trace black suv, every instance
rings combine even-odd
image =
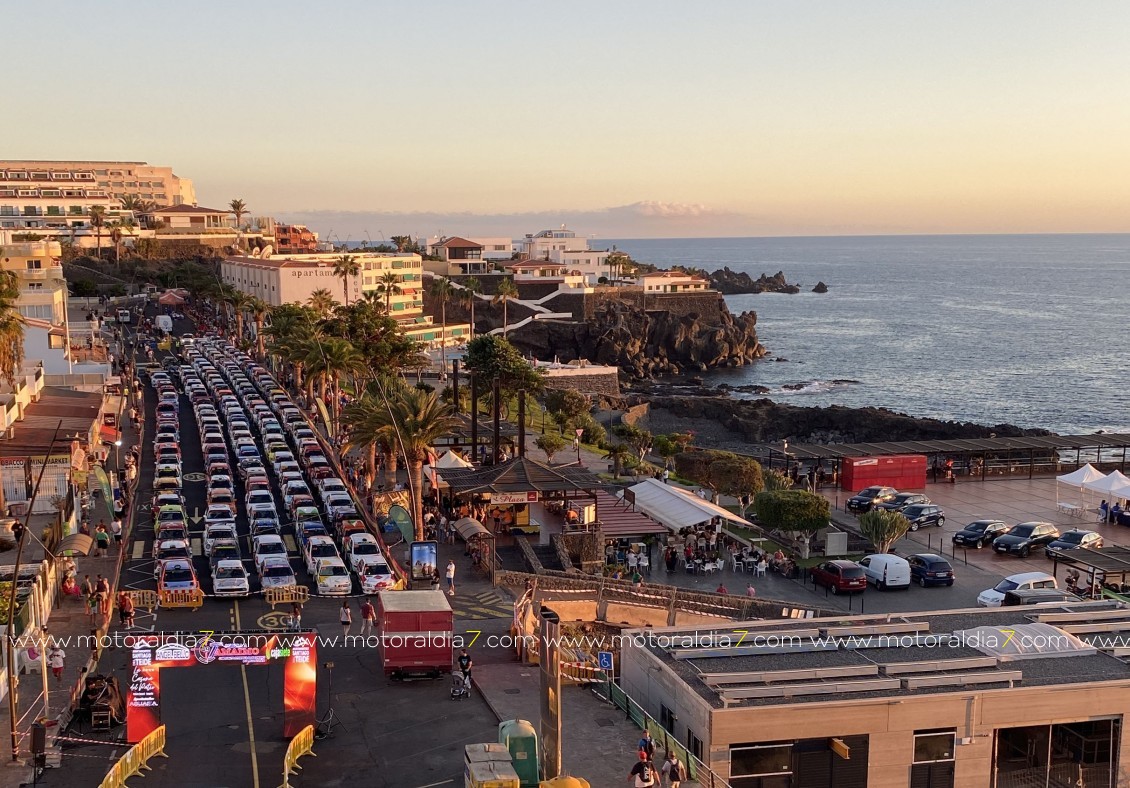
[[[1027,557],[1033,548],[1047,544],[1059,538],[1059,530],[1054,524],[1043,522],[1028,522],[1016,525],[994,540],[993,545],[994,552],[1015,554],[1021,557]]]
[[[926,495],[918,493],[899,493],[889,500],[878,504],[878,508],[891,511],[902,511],[907,507],[914,504],[928,504],[932,502]]]
[[[979,549],[991,543],[999,536],[1008,531],[1009,526],[1002,521],[985,519],[972,522],[953,535],[952,540],[953,544]]]
[[[942,527],[945,522],[944,513],[939,505],[931,504],[913,504],[900,511],[910,522],[910,531],[917,531],[920,527],[931,526]]]
[[[881,486],[871,486],[861,491],[856,495],[847,500],[848,511],[860,513],[869,511],[876,506],[889,501],[899,494],[897,490],[891,487]]]

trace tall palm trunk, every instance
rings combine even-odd
[[[441,319],[442,333],[441,356],[441,380],[446,374],[447,369],[446,358],[447,330],[446,319],[446,298],[441,301]]]
[[[386,487],[393,490],[397,482],[398,460],[397,449],[393,448],[385,454],[385,469]]]
[[[503,337],[506,338],[508,333],[508,299],[503,300],[504,320],[503,333]]]
[[[413,456],[411,461],[409,478],[410,484],[410,495],[412,518],[415,530],[415,537],[417,541],[423,541],[425,537],[422,508],[423,460]]]
[[[473,292],[470,295],[470,338],[474,339],[475,331],[475,302],[476,298]]]

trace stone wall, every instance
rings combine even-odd
[[[554,377],[550,376],[545,379],[545,388],[556,390],[573,390],[588,394],[619,396],[620,392],[618,372],[614,371],[604,372],[594,372],[590,374],[573,374],[561,377]]]

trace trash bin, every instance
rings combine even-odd
[[[538,736],[535,728],[530,722],[523,720],[509,720],[499,724],[499,742],[506,745],[512,758],[513,767],[520,778],[522,788],[538,788],[541,774],[538,744]]]

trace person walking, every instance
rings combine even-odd
[[[131,597],[125,592],[120,592],[118,603],[120,624],[126,628],[132,628],[134,624],[135,607]]]
[[[680,783],[687,778],[686,767],[674,752],[669,752],[666,757],[662,769],[662,773],[667,777],[669,788],[680,788]]]
[[[110,536],[104,524],[99,523],[94,536],[97,547],[98,557],[103,558],[107,556],[108,547],[110,542]]]
[[[291,627],[296,630],[301,628],[302,606],[299,602],[296,601],[292,603],[291,610]]]
[[[633,783],[636,788],[651,788],[657,784],[657,773],[653,763],[647,757],[645,753],[640,752],[638,761],[632,768],[628,776],[628,781]]]
[[[464,680],[465,685],[470,686],[471,670],[473,666],[473,662],[467,649],[463,647],[457,660],[457,663]]]
[[[122,521],[121,517],[115,517],[111,524],[111,533],[118,552],[120,552],[122,548]]]
[[[342,606],[339,612],[339,618],[343,631],[343,636],[348,636],[351,628],[352,620],[352,615],[348,600],[343,600]]]
[[[363,637],[367,634],[372,634],[376,620],[376,611],[371,601],[367,597],[362,603],[360,607],[360,611],[362,619],[360,633]]]
[[[640,753],[645,754],[649,763],[653,760],[656,748],[655,742],[649,731],[645,731],[643,737],[639,740],[638,747]]]
[[[455,596],[455,579],[456,567],[453,559],[448,562],[445,575],[447,581],[448,589],[447,593],[451,596]]]
[[[99,611],[103,617],[109,618],[111,604],[110,591],[110,584],[108,579],[99,574],[96,581],[95,588],[96,594],[99,599]]]
[[[47,662],[56,680],[57,684],[61,684],[65,665],[66,652],[57,645],[52,646],[47,655]]]

